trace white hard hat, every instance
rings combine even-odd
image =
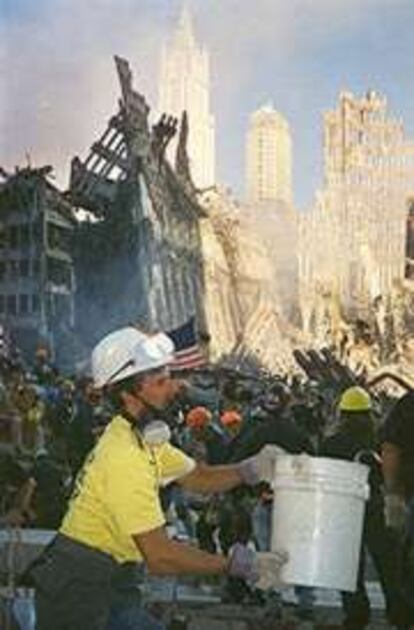
[[[174,345],[171,339],[165,334],[148,335],[131,326],[120,329],[109,334],[101,340],[92,352],[92,373],[95,386],[99,388],[118,382],[136,374],[163,367],[172,362],[174,353]]]

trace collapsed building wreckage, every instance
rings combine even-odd
[[[12,333],[19,346],[29,354],[33,355],[39,339],[59,339],[59,345],[55,348],[58,362],[65,365],[65,359],[72,355],[75,320],[75,283],[74,262],[71,244],[76,222],[71,205],[50,179],[52,168],[47,166],[40,168],[22,168],[11,174],[2,170],[0,188],[0,321],[3,329]]]
[[[163,156],[170,137],[155,161],[159,168],[149,172],[149,181],[158,182],[158,197],[165,197],[165,186],[160,175],[164,169],[184,186],[189,198],[198,210],[197,219],[199,264],[197,268],[202,328],[210,333],[210,358],[215,359],[228,354],[234,364],[239,366],[251,359],[273,372],[295,370],[296,363],[292,358],[292,348],[305,345],[328,346],[354,371],[375,373],[385,365],[405,374],[405,365],[412,363],[411,341],[414,329],[411,306],[414,298],[409,262],[412,258],[413,240],[410,236],[410,211],[407,218],[407,206],[414,179],[413,146],[405,140],[401,122],[387,117],[385,100],[372,93],[359,100],[341,93],[339,110],[327,114],[325,121],[325,180],[323,214],[327,216],[328,226],[324,233],[311,222],[312,247],[304,238],[296,243],[300,268],[289,272],[289,284],[299,284],[288,315],[282,302],[288,300],[286,291],[281,301],[279,286],[275,289],[272,275],[281,262],[274,263],[277,248],[265,247],[266,230],[285,213],[290,218],[281,224],[282,239],[296,221],[303,230],[302,217],[278,208],[269,213],[270,223],[264,223],[264,230],[258,227],[258,212],[254,212],[256,225],[227,191],[217,186],[198,192],[192,183],[186,147],[188,127],[184,116],[178,147],[175,174]],[[300,263],[306,257],[314,267],[313,277],[308,277]],[[319,243],[325,243],[330,259],[321,261]],[[173,264],[170,277],[178,274]],[[146,259],[150,270],[155,262]],[[170,239],[174,247],[178,242]],[[340,264],[337,270],[336,255]]]
[[[414,257],[414,144],[406,138],[402,121],[389,115],[385,98],[371,91],[359,99],[346,91],[340,94],[338,107],[324,116],[324,135],[325,181],[312,212],[295,213],[294,208],[278,203],[268,207],[239,208],[223,191],[216,191],[216,195],[206,194],[205,200],[223,252],[244,318],[249,312],[248,305],[256,304],[252,291],[255,278],[260,298],[244,330],[243,341],[236,349],[260,360],[273,371],[294,369],[290,356],[294,347],[312,347],[319,351],[329,348],[357,379],[367,375],[374,377],[385,369],[409,378],[414,358],[414,279],[412,262]],[[275,275],[284,276],[275,288]]]
[[[384,102],[372,94],[354,103],[348,94],[341,98],[341,109],[326,118],[326,187],[313,212],[298,216],[293,209],[274,208],[259,228],[257,209],[240,206],[226,190],[216,186],[197,191],[192,179],[187,147],[189,128],[185,111],[180,121],[165,114],[151,127],[149,105],[134,88],[128,61],[115,57],[121,92],[118,112],[110,118],[106,129],[83,162],[76,156],[72,161],[69,189],[62,194],[50,180],[50,169],[23,169],[12,175],[3,172],[0,197],[6,241],[0,252],[0,319],[13,329],[19,343],[27,348],[26,340],[45,339],[67,359],[82,359],[89,347],[105,332],[130,320],[150,329],[173,329],[195,315],[199,338],[208,342],[209,356],[214,362],[224,356],[233,367],[259,363],[271,372],[294,372],[298,366],[291,351],[296,347],[328,347],[355,372],[367,367],[372,374],[386,364],[404,373],[404,365],[412,363],[414,320],[412,208],[408,215],[401,205],[408,200],[407,172],[411,173],[411,148],[404,143],[400,125],[386,120]],[[371,295],[366,286],[372,253],[382,249],[369,233],[389,203],[399,209],[391,231],[393,238],[376,278],[387,284]],[[278,247],[270,234],[271,247],[265,245],[268,227],[279,219],[279,233],[286,242],[286,231],[299,232],[288,245],[289,267],[275,260]],[[33,215],[46,227],[29,229],[34,259],[26,261],[25,226],[18,244],[20,225]],[[361,206],[372,218],[362,220],[351,260],[347,251]],[[275,276],[287,268],[293,296],[275,286]],[[175,166],[166,159],[166,149],[178,132]],[[14,268],[20,294],[10,294],[9,282]],[[363,273],[357,276],[355,262],[362,251]],[[398,268],[397,280],[385,268],[389,262]],[[378,227],[382,239],[376,239],[384,246],[388,230]],[[298,265],[290,265],[296,248]],[[340,252],[338,274],[335,256]],[[80,221],[78,209],[87,213]],[[391,260],[397,250],[398,262]],[[373,161],[373,146],[378,155]],[[260,220],[266,215],[261,207]]]
[[[289,345],[283,338],[277,313],[267,296],[268,276],[267,262],[259,245],[241,223],[226,192],[215,187],[202,191],[196,190],[191,177],[191,167],[187,151],[188,123],[185,111],[180,121],[164,114],[152,127],[149,122],[150,109],[143,96],[133,89],[131,71],[127,60],[115,57],[121,90],[118,113],[111,117],[103,134],[92,146],[84,162],[77,157],[72,160],[69,189],[62,193],[49,181],[50,169],[28,169],[13,176],[6,175],[1,191],[4,221],[16,208],[7,191],[13,187],[23,193],[22,178],[36,182],[48,191],[48,196],[42,198],[39,216],[43,222],[49,214],[60,217],[61,242],[65,242],[66,259],[53,245],[56,256],[65,262],[69,281],[62,285],[45,280],[34,285],[33,295],[38,294],[42,304],[43,318],[23,321],[24,334],[16,323],[23,314],[18,297],[16,310],[6,306],[11,302],[7,297],[3,321],[26,352],[32,351],[24,341],[30,336],[32,346],[42,338],[54,349],[56,359],[82,359],[92,344],[110,329],[128,322],[137,322],[145,328],[171,330],[195,316],[200,341],[211,339],[210,357],[215,360],[221,355],[231,355],[239,365],[251,353],[271,369],[282,369],[285,362],[293,364]],[[48,257],[50,230],[41,239],[34,237],[33,246],[44,259],[43,269],[46,276],[54,270]],[[179,134],[174,168],[166,158],[166,149],[178,130]],[[70,301],[65,307],[66,317],[58,326],[55,320],[62,309],[57,307],[58,295],[69,294]],[[69,334],[70,342],[62,348],[63,329]],[[32,201],[26,198],[24,211],[31,215]],[[4,256],[12,259],[16,252],[7,247]],[[0,292],[6,296],[8,289],[2,282]],[[281,350],[273,349],[276,338]],[[53,293],[53,298],[47,294],[46,287]],[[66,223],[62,224],[63,209]]]
[[[181,123],[175,171],[164,156],[169,142],[176,133],[179,121],[164,115],[151,129],[148,122],[149,108],[144,98],[133,89],[131,71],[126,60],[115,58],[122,94],[119,113],[110,119],[107,129],[99,141],[94,143],[84,163],[77,158],[72,161],[70,197],[76,206],[89,211],[93,218],[78,223],[75,246],[75,258],[78,268],[77,319],[81,336],[86,339],[95,340],[110,329],[129,322],[137,322],[145,328],[170,330],[182,324],[192,316],[196,317],[199,333],[207,332],[202,303],[204,291],[199,222],[204,213],[197,201],[188,166],[186,153],[187,119],[184,112]]]
[[[24,353],[31,355],[41,339],[53,349],[57,363],[67,365],[83,358],[92,344],[110,329],[128,322],[138,322],[145,328],[173,329],[195,315],[200,335],[206,330],[203,312],[203,275],[200,243],[199,220],[204,211],[197,202],[186,155],[187,118],[184,112],[181,123],[175,171],[164,157],[167,144],[177,131],[178,120],[164,115],[150,130],[148,120],[149,108],[142,96],[133,90],[130,70],[126,60],[115,58],[122,92],[118,113],[110,119],[107,129],[99,141],[94,143],[85,162],[76,157],[72,162],[69,190],[62,193],[50,181],[51,167],[17,170],[13,176],[3,172],[0,193],[3,241],[0,248],[0,319]],[[71,344],[64,344],[64,334],[70,337]]]
[[[191,178],[186,148],[188,125],[185,112],[181,121],[175,170],[165,158],[166,147],[177,131],[179,121],[164,114],[151,129],[148,122],[149,108],[142,96],[133,90],[131,73],[126,60],[115,58],[122,92],[118,113],[111,118],[102,137],[93,144],[85,161],[75,157],[72,162],[69,189],[62,194],[48,179],[52,168],[17,170],[15,175],[3,174],[4,181],[0,191],[3,225],[6,234],[0,270],[7,266],[6,278],[0,276],[0,318],[21,348],[30,356],[39,340],[47,341],[60,365],[63,354],[68,362],[83,358],[92,344],[110,329],[128,322],[136,322],[148,329],[172,329],[195,315],[201,338],[206,329],[203,307],[204,283],[200,241],[199,219],[205,214],[198,202]],[[26,275],[31,278],[30,304],[26,305],[26,294],[9,296],[9,269],[14,265],[19,266],[15,275],[19,289],[27,287]],[[51,251],[68,276],[68,282],[56,280]],[[27,274],[23,267],[26,244],[35,257]],[[22,220],[30,233],[26,240],[19,240]],[[63,331],[71,334],[72,343],[62,349]],[[60,307],[59,299],[62,294],[70,296],[70,301]],[[58,224],[59,238],[52,231],[52,222]]]
[[[148,122],[149,108],[142,96],[133,90],[131,73],[127,61],[115,58],[122,91],[120,114],[110,120],[109,127],[83,164],[76,158],[72,161],[71,199],[98,217],[98,223],[79,223],[78,260],[85,257],[81,266],[85,271],[80,275],[77,306],[80,313],[91,313],[84,321],[91,335],[96,334],[96,321],[100,319],[99,307],[105,315],[105,326],[118,324],[129,319],[153,328],[173,329],[195,314],[200,339],[208,341],[208,355],[213,361],[224,355],[230,355],[232,362],[239,365],[251,354],[270,370],[281,370],[294,365],[289,342],[282,336],[280,319],[269,296],[269,264],[260,245],[242,223],[236,205],[227,192],[217,186],[197,191],[191,176],[191,166],[187,151],[189,128],[185,111],[181,121],[174,169],[166,158],[166,151],[177,130],[178,120],[165,116],[150,130]],[[93,252],[90,247],[91,234],[103,239]],[[106,263],[102,261],[102,251],[109,250]],[[114,173],[118,176],[115,184],[111,179]],[[115,301],[117,308],[111,315]]]
[[[275,373],[283,373],[296,370],[292,350],[300,338],[300,331],[283,315],[278,292],[274,285],[275,266],[272,262],[271,254],[261,239],[260,230],[253,226],[245,209],[234,200],[229,192],[221,188],[206,191],[199,196],[209,218],[201,223],[206,285],[205,306],[208,320],[211,324],[214,336],[211,341],[211,357],[216,360],[225,355],[229,366],[253,368],[259,364],[269,371]]]
[[[301,313],[304,335],[317,347],[329,343],[354,370],[364,366],[371,373],[386,365],[404,372],[406,365],[412,365],[412,343],[414,324],[412,316],[413,294],[412,260],[413,256],[413,234],[414,144],[406,139],[402,121],[389,115],[385,98],[371,91],[359,98],[348,92],[341,92],[337,108],[326,113],[324,119],[324,188],[318,193],[313,211],[302,214],[300,222],[299,271]]]

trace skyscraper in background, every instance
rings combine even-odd
[[[246,161],[247,196],[249,202],[267,202],[280,201],[290,204],[292,200],[292,146],[289,125],[285,118],[273,108],[272,104],[267,104],[251,114],[249,129],[247,134]]]
[[[210,69],[208,51],[197,42],[190,13],[188,7],[184,4],[176,29],[170,40],[163,48],[162,52],[159,82],[159,98],[158,107],[159,113],[163,112],[180,117],[183,111],[187,111],[189,122],[189,153],[192,177],[197,187],[204,188],[214,184],[215,178],[215,125],[210,106]],[[172,143],[169,158],[173,157],[176,144]]]

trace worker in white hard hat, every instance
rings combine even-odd
[[[256,485],[260,480],[272,480],[276,454],[269,446],[253,458],[236,465],[221,467],[198,466],[193,460],[158,436],[156,440],[146,440],[144,429],[149,415],[153,418],[175,398],[182,385],[170,377],[168,366],[173,359],[174,347],[169,338],[163,334],[149,336],[131,326],[111,333],[98,344],[92,353],[92,369],[95,386],[104,389],[118,409],[79,474],[68,510],[56,539],[32,571],[36,587],[37,630],[100,630],[111,628],[111,613],[114,577],[125,563],[145,564],[150,573],[162,575],[171,574],[227,574],[242,577],[253,582],[260,578],[262,563],[266,561],[269,573],[268,559],[260,559],[250,550],[240,546],[235,547],[229,557],[208,554],[191,546],[169,540],[159,498],[159,488],[175,480],[185,489],[200,493],[224,492],[242,484]],[[133,627],[160,628],[158,623],[149,619],[142,610]],[[286,560],[286,553],[274,553],[272,570],[275,577]]]

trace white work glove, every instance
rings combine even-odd
[[[274,551],[270,552],[261,552],[256,554],[257,562],[257,572],[259,576],[259,581],[256,583],[256,587],[262,590],[267,590],[271,588],[276,588],[281,586],[282,582],[281,575],[281,571],[289,559],[289,554],[285,551]]]
[[[280,576],[281,570],[288,560],[288,556],[287,552],[279,551],[264,553],[257,553],[245,545],[237,542],[230,551],[229,575],[235,577],[242,578],[249,584],[264,589],[280,585],[281,581]]]
[[[238,464],[238,469],[244,483],[250,486],[254,486],[263,481],[270,483],[273,481],[275,472],[275,464],[278,457],[286,453],[287,452],[275,445],[267,445],[255,456],[245,460]]]

